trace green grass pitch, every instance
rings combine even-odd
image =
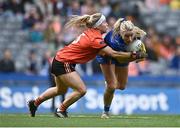
[[[140,127],[138,126],[145,127],[155,127],[153,126],[160,127],[165,127],[163,126],[169,127],[180,126],[180,115],[125,115],[113,116],[112,115],[110,119],[102,119],[97,115],[72,115],[71,114],[69,118],[58,118],[53,116],[53,114],[38,114],[33,118],[26,114],[0,114],[0,127],[121,127]]]

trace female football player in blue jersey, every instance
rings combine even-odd
[[[128,63],[132,60],[124,60],[124,62],[121,62],[121,63],[114,59],[110,57],[107,57],[98,55],[96,58],[96,59],[100,65],[102,72],[105,78],[106,90],[105,88],[104,99],[104,110],[102,115],[101,118],[109,118],[109,111],[110,107],[114,94],[115,89],[117,89],[124,90],[128,79]],[[131,21],[126,21],[125,19],[119,18],[114,25],[114,29],[107,33],[107,34],[104,39],[107,44],[113,49],[117,51],[121,51],[126,52],[128,44],[130,44],[136,38],[142,37],[147,34],[142,30],[135,26],[133,24]],[[145,49],[144,45],[143,46]]]

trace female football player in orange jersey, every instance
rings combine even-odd
[[[130,60],[135,60],[137,59],[146,57],[146,54],[142,52],[118,52],[111,49],[104,41],[102,37],[102,34],[106,32],[108,28],[108,24],[107,24],[105,16],[99,13],[97,13],[92,15],[74,16],[65,26],[70,27],[74,26],[78,28],[78,27],[82,27],[86,28],[82,34],[75,40],[70,44],[57,52],[52,63],[52,68],[51,72],[55,77],[56,87],[52,87],[48,89],[40,95],[37,99],[29,101],[28,104],[29,110],[32,117],[34,117],[37,109],[40,104],[45,101],[49,99],[58,95],[66,93],[68,87],[72,88],[73,92],[68,96],[60,106],[60,107],[56,109],[55,114],[58,117],[68,117],[67,113],[66,111],[69,106],[78,100],[83,96],[85,95],[86,91],[86,87],[84,83],[78,74],[75,70],[75,65],[79,63],[85,63],[94,58],[97,54],[102,55],[110,56],[115,58],[120,61],[121,61],[121,59],[127,58]]]
[[[115,89],[117,89],[124,90],[128,79],[128,67],[129,61],[124,62],[125,63],[120,63],[116,60],[112,58],[104,56],[98,55],[96,58],[98,62],[99,63],[103,74],[105,78],[106,89],[104,95],[104,110],[102,115],[101,118],[109,118],[109,111],[110,107],[114,94]],[[145,36],[146,34],[144,31],[137,27],[133,25],[134,24],[130,21],[126,21],[125,19],[120,18],[114,25],[114,29],[107,33],[104,40],[107,45],[113,49],[113,50],[126,52],[129,44],[132,42],[133,42],[134,38],[139,38]],[[145,48],[143,44],[142,45],[142,49],[145,53]],[[122,60],[120,61],[123,62]]]

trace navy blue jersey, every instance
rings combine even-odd
[[[113,49],[117,51],[122,51],[126,52],[127,51],[126,48],[127,50],[127,45],[126,44],[122,38],[119,34],[117,35],[113,35],[113,31],[109,31],[111,32],[108,32],[104,39],[104,40],[108,45],[109,46]]]
[[[113,35],[113,31],[109,31],[111,32],[108,32],[104,39],[105,43],[107,43],[108,47],[109,45],[113,50],[117,51],[121,51],[126,52],[127,50],[127,46],[120,35],[119,34],[117,35]],[[124,66],[128,66],[128,63],[120,63],[114,59],[110,57],[106,56],[102,56],[98,55],[97,57],[96,55],[96,60],[97,60],[99,64],[108,64],[112,63],[110,64],[115,64],[116,66],[120,66],[120,67]]]

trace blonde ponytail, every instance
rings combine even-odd
[[[115,22],[114,27],[113,31],[114,29],[113,34],[114,35],[115,35],[119,33],[120,31],[120,27],[121,23],[123,20],[123,18],[120,18]]]
[[[69,22],[66,23],[65,28],[76,27],[83,27],[92,28],[95,23],[99,20],[102,14],[100,13],[96,13],[92,15],[88,15],[78,16],[77,15],[72,17]]]
[[[82,15],[84,16],[73,15],[69,22],[68,21],[65,25],[65,28],[76,27],[81,27],[86,26],[86,24],[90,19],[90,15]]]

